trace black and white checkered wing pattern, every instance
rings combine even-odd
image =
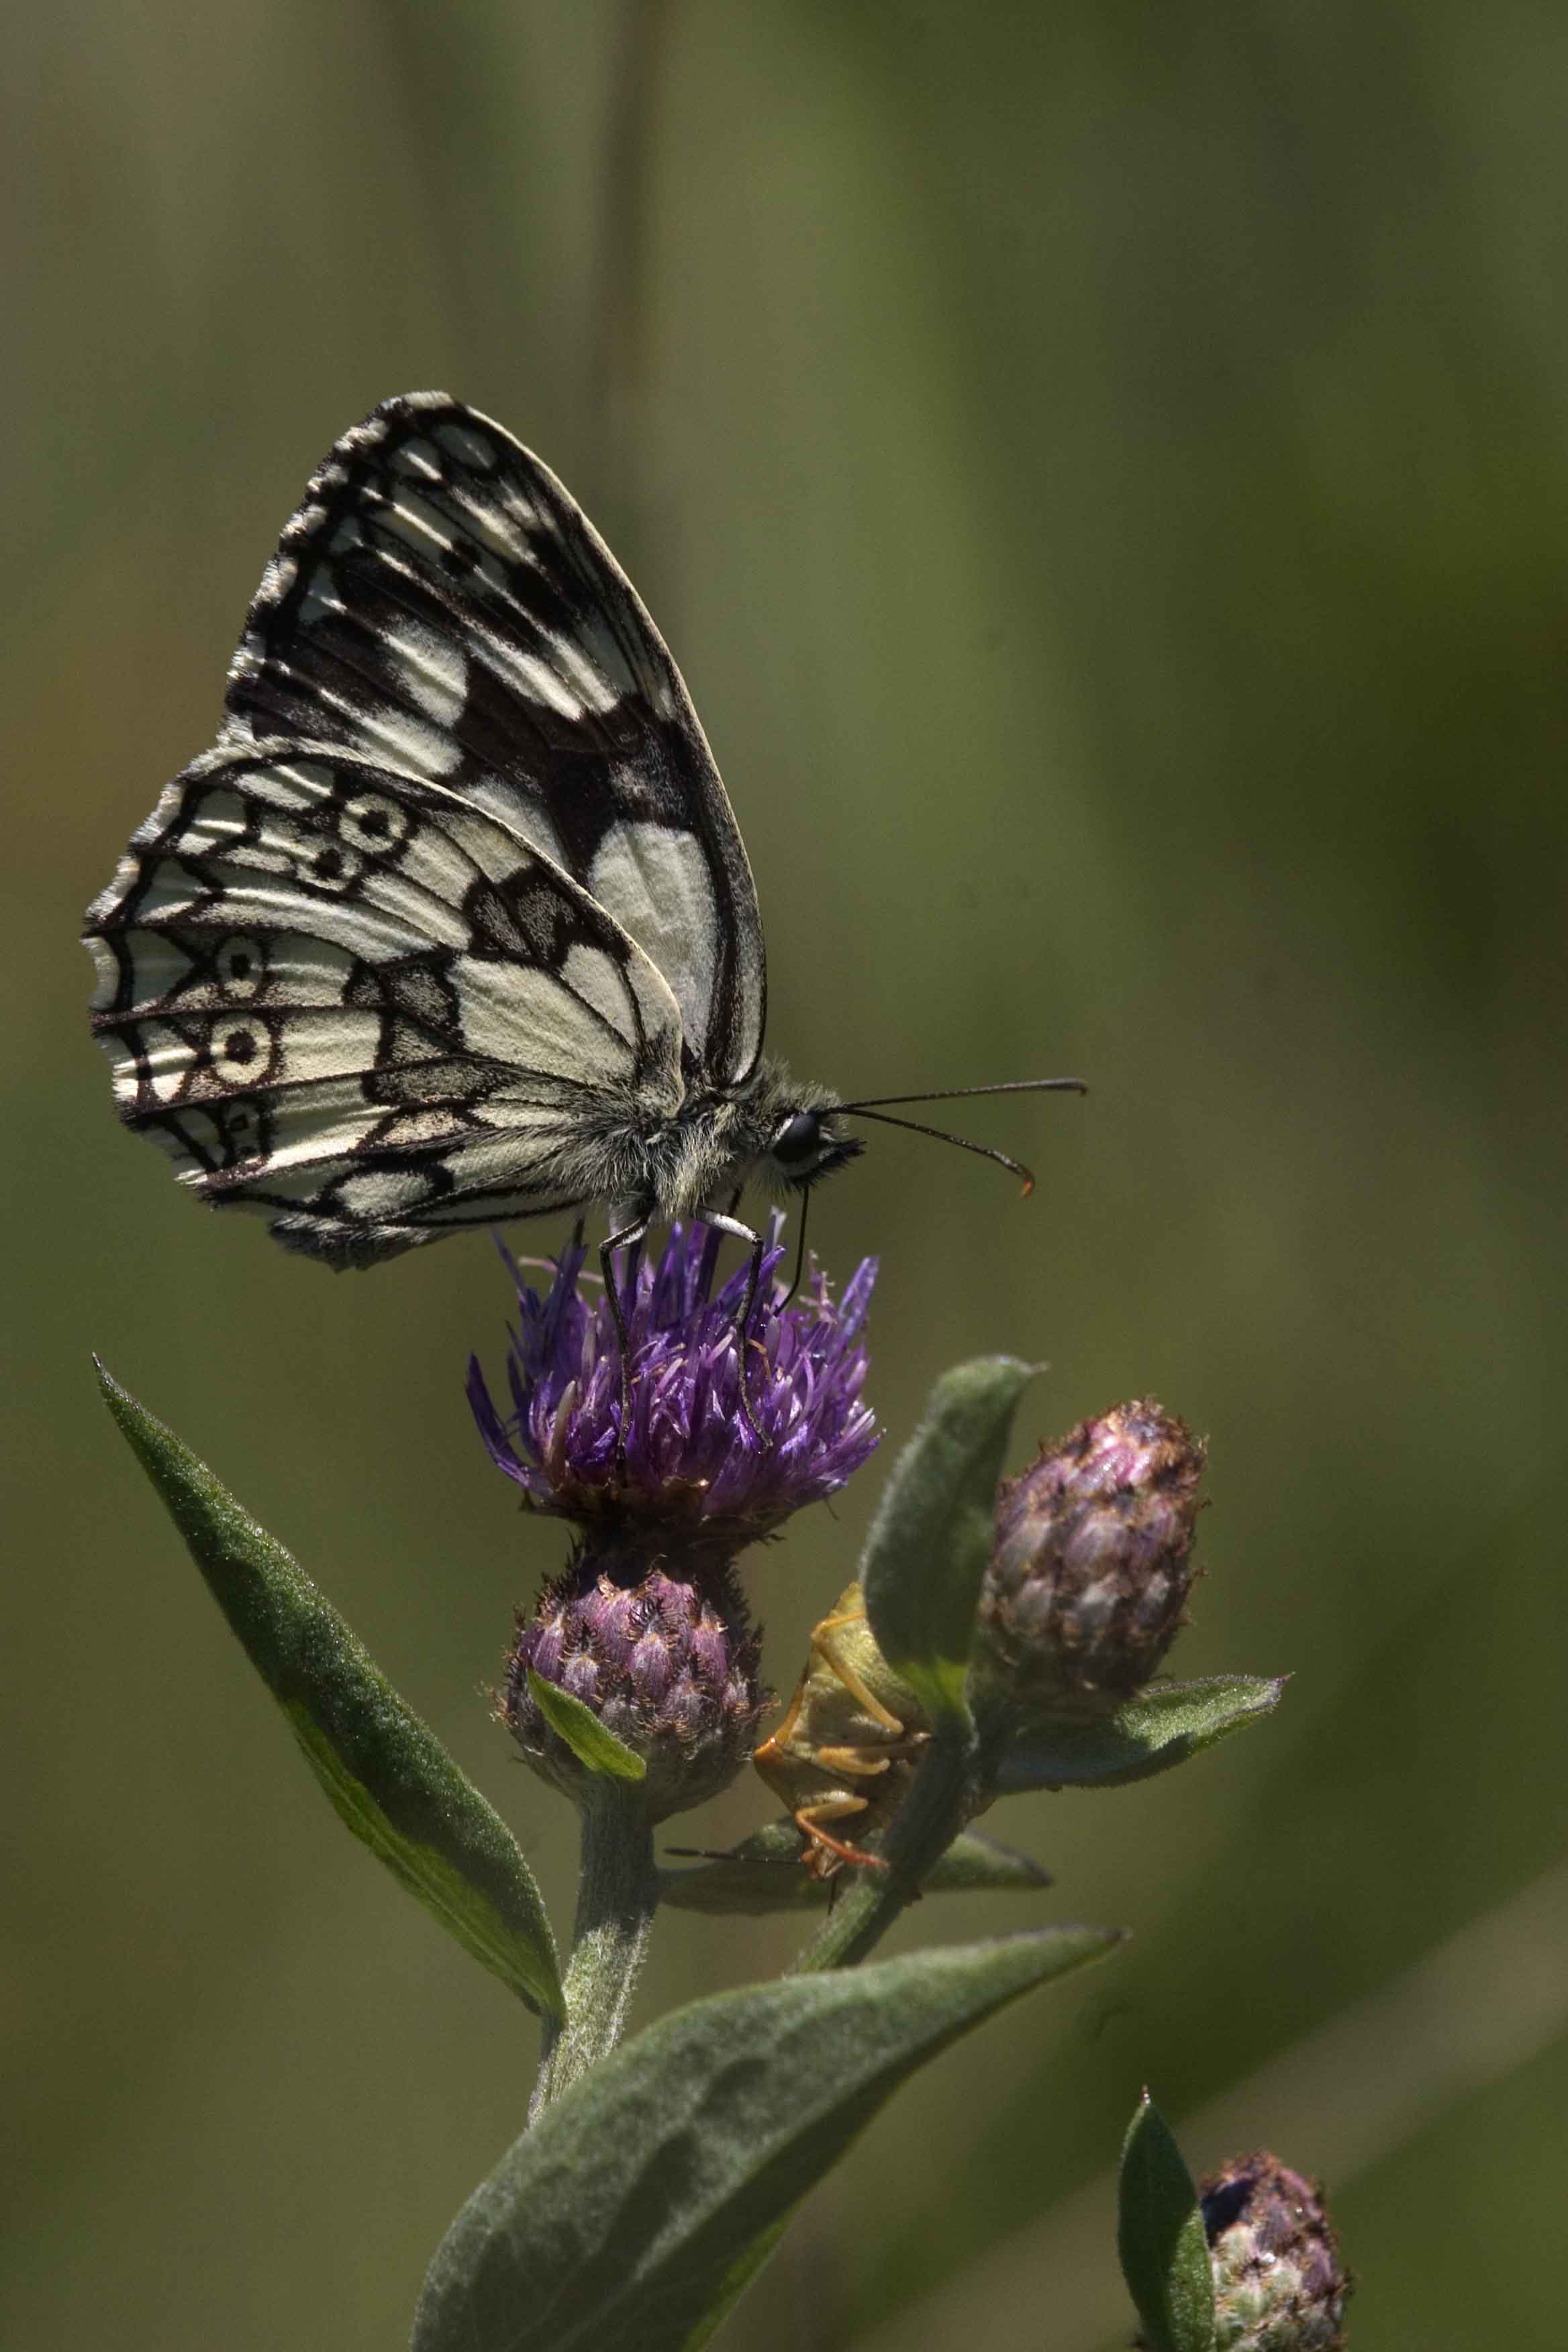
[[[600,905],[516,830],[451,791],[328,745],[283,740],[208,753],[169,786],[87,919],[99,977],[92,1025],[110,1053],[121,1116],[171,1151],[180,1175],[214,1202],[268,1210],[280,1240],[338,1265],[369,1264],[448,1228],[567,1207],[604,1191],[605,1137],[668,1119],[682,1101],[680,1013],[661,973]]]
[[[552,473],[497,425],[441,394],[393,398],[342,438],[311,481],[263,580],[229,676],[227,746],[282,737],[339,746],[488,813],[572,877],[648,954],[679,1005],[687,1085],[730,1089],[752,1075],[762,1045],[765,988],[763,940],[752,875],[728,799],[681,678],[640,600],[603,541]]]

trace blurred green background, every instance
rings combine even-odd
[[[931,1378],[963,1353],[1005,1348],[1049,1361],[1026,1413],[1029,1438],[1152,1391],[1213,1437],[1208,1570],[1174,1664],[1295,1670],[1281,1714],[1144,1790],[1016,1801],[992,1823],[1058,1873],[1054,1915],[1122,1921],[1137,1932],[1114,1962],[1037,1998],[907,2089],[805,2211],[725,2343],[763,2352],[1124,2343],[1105,2171],[1146,2081],[1199,2166],[1268,2140],[1328,2176],[1360,2284],[1352,2340],[1446,2347],[1559,2347],[1557,2265],[1544,2259],[1568,2191],[1568,1881],[1563,1872],[1564,750],[1568,747],[1568,26],[1542,5],[62,5],[12,13],[1,109],[9,161],[4,667],[12,809],[4,1049],[12,1395],[4,1967],[10,2242],[0,2337],[65,2352],[402,2342],[424,2261],[470,2185],[517,2129],[531,2074],[531,2029],[340,1831],[94,1398],[92,1346],[296,1550],[515,1825],[562,1918],[573,1857],[561,1809],[510,1759],[480,1686],[494,1676],[515,1602],[557,1561],[548,1529],[523,1526],[471,1430],[460,1391],[477,1346],[493,1368],[509,1301],[491,1251],[456,1240],[373,1275],[331,1279],[172,1184],[161,1156],[118,1131],[86,1007],[79,915],[164,782],[214,731],[224,667],[263,561],[331,439],[381,396],[441,383],[490,412],[545,455],[607,530],[682,662],[748,838],[770,931],[773,1043],[805,1073],[876,1093],[1058,1069],[1082,1070],[1089,1101],[977,1106],[970,1128],[1035,1162],[1029,1203],[994,1169],[879,1131],[814,1215],[824,1257],[882,1259],[871,1391],[895,1443]],[[848,1574],[881,1471],[797,1525],[751,1580],[775,1685],[793,1683],[806,1631]],[[790,1931],[672,1918],[639,2012],[778,1968]],[[1024,1923],[1000,1900],[928,1903],[903,1943]],[[750,1788],[674,1832],[719,1843],[763,1815]]]

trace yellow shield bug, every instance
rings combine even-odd
[[[853,1822],[859,1838],[880,1832],[895,1812],[929,1735],[916,1695],[894,1674],[878,1647],[866,1615],[859,1585],[852,1582],[811,1633],[809,1661],[782,1722],[756,1748],[752,1763],[763,1781],[786,1805],[805,1842],[802,1859],[815,1878],[829,1880],[847,1864],[885,1868],[880,1856],[834,1834],[828,1824]]]

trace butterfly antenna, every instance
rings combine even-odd
[[[892,1126],[942,1140],[998,1163],[1022,1179],[1022,1193],[1025,1198],[1033,1191],[1036,1179],[1029,1169],[1005,1152],[929,1125],[894,1117],[865,1105],[845,1105],[840,1108]]]
[[[1025,1198],[1033,1191],[1035,1181],[1032,1171],[1006,1153],[932,1126],[887,1116],[890,1108],[942,1100],[1029,1092],[1065,1091],[1087,1094],[1086,1083],[1075,1077],[1057,1077],[934,1090],[906,1097],[867,1098],[837,1107],[844,1112],[863,1115],[939,1139],[995,1161],[1022,1178]]]
[[[837,1106],[840,1109],[850,1112],[921,1104],[932,1101],[1026,1092],[1066,1091],[1087,1094],[1087,1083],[1075,1077],[1057,1077],[1035,1080],[1014,1081],[928,1091],[906,1097],[867,1098]]]

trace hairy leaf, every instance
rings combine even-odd
[[[1213,2278],[1205,2227],[1196,2190],[1173,2135],[1145,2090],[1124,2140],[1120,2175],[1118,2249],[1125,2279],[1153,2352],[1214,2352],[1215,2328]]]
[[[1004,1795],[1036,1789],[1121,1785],[1169,1769],[1275,1709],[1283,1695],[1286,1678],[1225,1675],[1193,1682],[1154,1684],[1100,1722],[1079,1723],[1062,1718],[1031,1725],[999,1751],[994,1767],[997,1791]]]
[[[917,1692],[932,1723],[968,1719],[964,1691],[980,1585],[991,1552],[995,1495],[1014,1414],[1032,1368],[1010,1358],[978,1359],[948,1371],[936,1384],[923,1421],[894,1467],[870,1531],[860,1573],[868,1618],[888,1664]]]
[[[345,1622],[279,1544],[246,1513],[205,1465],[99,1367],[100,1385],[113,1416],[168,1511],[236,1635],[279,1704],[307,1759],[342,1819],[467,1949],[539,2013],[560,2016],[563,2007],[554,1945],[539,1891],[514,1838],[433,1734],[382,1675]]]
[[[1059,1927],[965,1947],[921,1952],[858,1969],[787,1979],[710,1997],[662,2019],[598,2065],[519,2140],[462,2210],[433,2262],[415,2324],[413,2352],[688,2352],[704,2340],[757,2268],[794,2208],[832,2166],[900,2082],[954,2039],[1020,1994],[1106,1951],[1119,1939],[1111,1929]]]

